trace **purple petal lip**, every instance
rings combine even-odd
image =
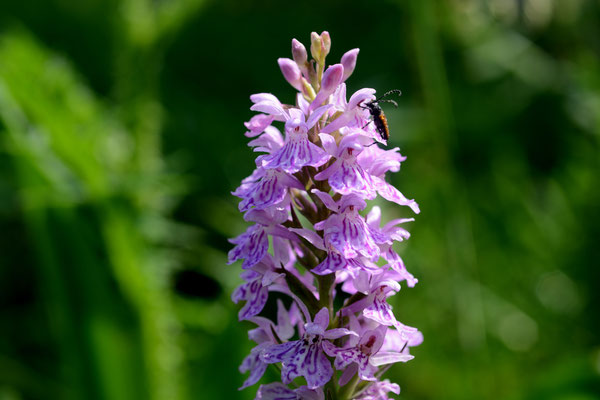
[[[297,137],[290,139],[283,147],[272,154],[267,156],[262,161],[263,168],[270,169],[279,168],[290,174],[297,172],[305,166],[310,166],[317,167],[322,165],[328,161],[331,156],[322,149],[309,141],[305,132],[299,134],[295,134]],[[303,188],[301,185],[299,188]]]

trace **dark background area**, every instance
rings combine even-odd
[[[228,297],[241,280],[239,263],[226,266],[227,240],[246,229],[231,192],[252,170],[255,156],[246,145],[243,122],[251,118],[249,94],[269,91],[290,104],[295,94],[280,74],[276,59],[289,56],[292,37],[309,46],[310,31],[330,31],[333,46],[327,62],[336,63],[347,49],[360,48],[357,68],[347,83],[349,95],[360,88],[401,89],[400,108],[385,108],[392,136],[390,146],[399,146],[407,159],[399,173],[389,177],[402,192],[419,202],[422,212],[409,228],[413,237],[396,248],[421,283],[393,297],[397,318],[422,330],[425,340],[410,363],[394,366],[386,376],[401,385],[404,399],[518,399],[583,400],[600,398],[599,190],[600,135],[600,2],[592,0],[333,1],[290,4],[272,1],[132,0],[42,1],[5,1],[0,8],[0,313],[0,399],[253,399],[256,387],[237,392],[244,378],[236,369],[253,344],[245,337],[250,324],[237,322],[237,308]],[[377,200],[387,220],[411,215],[399,207]],[[277,380],[277,372],[269,370],[262,383]]]

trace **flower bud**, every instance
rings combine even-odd
[[[305,47],[302,43],[295,39],[292,39],[292,51],[293,59],[299,66],[304,65],[307,61],[307,52]]]
[[[321,84],[321,92],[327,92],[327,95],[332,94],[340,83],[341,83],[344,72],[344,68],[342,64],[335,64],[331,66],[324,72]]]
[[[310,47],[312,57],[318,62],[321,58],[322,42],[321,38],[316,32],[312,32],[311,35],[311,49]]]
[[[293,58],[303,75],[306,80],[311,80],[311,68],[314,76],[314,71],[311,67],[307,60],[307,53],[306,49],[303,44],[295,39],[292,39],[292,52]]]
[[[302,92],[303,88],[302,81],[302,75],[300,70],[297,64],[293,60],[286,58],[279,58],[278,61],[279,66],[284,77],[295,89]]]
[[[319,92],[314,100],[311,104],[310,108],[313,110],[322,104],[336,89],[341,83],[344,72],[344,67],[340,64],[336,64],[327,68],[323,75],[321,83],[321,87]]]
[[[324,59],[328,54],[329,54],[331,46],[331,39],[329,34],[327,31],[323,31],[321,35],[321,39],[322,47],[321,46],[322,52],[321,54]]]
[[[344,68],[344,72],[342,82],[346,81],[353,72],[356,66],[357,56],[359,52],[359,48],[355,48],[346,52],[341,59],[341,63]]]

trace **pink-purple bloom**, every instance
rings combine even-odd
[[[244,233],[231,240],[234,245],[228,255],[229,264],[242,259],[242,282],[232,295],[232,301],[242,303],[238,318],[257,325],[249,333],[249,338],[256,343],[240,367],[240,372],[250,373],[240,389],[258,384],[270,364],[278,364],[282,381],[259,385],[256,400],[314,400],[335,399],[342,391],[348,399],[385,400],[390,393],[400,393],[399,385],[381,379],[381,366],[411,360],[410,348],[420,345],[424,337],[419,331],[398,321],[388,300],[401,290],[401,283],[413,288],[419,281],[407,269],[394,244],[408,239],[410,235],[404,225],[414,218],[385,219],[379,206],[369,207],[368,201],[378,198],[403,206],[418,214],[419,205],[385,180],[388,174],[398,172],[406,157],[400,154],[398,148],[386,149],[379,146],[385,143],[375,129],[365,104],[375,99],[375,89],[358,89],[347,102],[345,82],[355,71],[359,49],[352,49],[343,55],[340,62],[327,67],[325,60],[332,46],[328,32],[320,34],[312,32],[309,60],[305,45],[292,39],[292,58],[279,58],[278,63],[284,78],[297,92],[295,104],[284,104],[270,92],[251,95],[251,110],[257,112],[245,125],[250,147],[258,154],[254,170],[232,194],[240,198],[239,209],[251,224]],[[264,316],[270,302],[276,302],[278,311],[275,322]],[[334,298],[343,294],[345,300],[335,309]],[[284,307],[281,296],[291,298],[291,307]],[[279,299],[270,295],[277,291]]]
[[[345,328],[338,328],[327,330],[329,323],[329,312],[328,308],[322,308],[316,315],[313,322],[307,322],[304,326],[304,332],[299,340],[273,345],[264,350],[261,357],[264,362],[269,363],[282,362],[282,368],[281,375],[283,383],[289,383],[298,376],[304,376],[309,388],[314,389],[321,387],[330,380],[333,373],[330,362],[324,354],[323,346],[332,344],[328,340],[337,339],[346,335],[357,335],[356,333]]]

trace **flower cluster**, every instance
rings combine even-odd
[[[386,298],[400,291],[400,281],[412,288],[417,282],[393,248],[393,243],[410,237],[402,225],[414,219],[394,219],[382,225],[380,208],[375,206],[366,214],[367,202],[379,196],[419,213],[419,206],[386,181],[386,172],[398,172],[404,158],[397,148],[385,150],[377,144],[387,144],[375,127],[367,105],[376,99],[374,89],[360,89],[347,99],[345,82],[354,70],[359,49],[347,51],[339,63],[326,68],[325,61],[331,46],[329,34],[312,32],[310,50],[313,60],[309,61],[306,49],[298,40],[292,40],[292,59],[280,58],[278,62],[284,77],[298,92],[295,105],[282,104],[273,94],[263,93],[251,95],[252,110],[258,112],[246,124],[250,147],[260,154],[256,159],[256,168],[232,194],[240,198],[239,209],[252,225],[232,242],[235,246],[228,254],[229,264],[242,259],[242,283],[232,295],[233,302],[245,301],[238,318],[257,325],[248,335],[256,344],[239,369],[250,374],[240,389],[256,384],[260,380],[269,364],[278,364],[282,381],[259,386],[256,398],[265,400],[284,399],[387,399],[390,392],[399,393],[399,386],[380,377],[390,364],[412,360],[409,349],[422,343],[421,332],[397,320]],[[272,292],[278,292],[277,315],[272,320],[260,315]],[[292,299],[287,308],[280,298]]]

